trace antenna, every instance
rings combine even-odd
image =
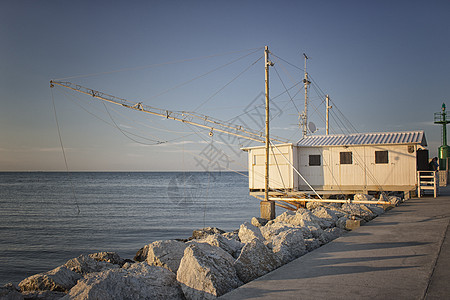
[[[329,101],[330,99],[329,95],[326,95],[326,135],[330,134],[329,133],[329,110],[333,107],[329,105]]]
[[[301,118],[302,116],[303,136],[304,138],[307,134],[308,126],[307,118],[308,119],[307,115],[308,101],[308,86],[311,82],[308,80],[307,65],[308,56],[304,53],[303,52],[305,68],[304,67],[305,75],[305,76],[303,80],[304,84],[305,96],[304,113],[303,111]]]
[[[311,133],[315,133],[317,130],[317,128],[315,124],[316,123],[310,122],[309,121],[308,128]]]

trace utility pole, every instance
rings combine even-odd
[[[265,46],[265,109],[265,191],[264,200],[260,204],[260,208],[261,218],[271,220],[275,218],[275,205],[274,201],[269,201],[269,149],[270,145],[269,132],[269,116],[270,118],[269,109],[269,67],[274,65],[269,59],[269,53],[268,46]]]

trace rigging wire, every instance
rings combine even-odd
[[[275,160],[275,164],[277,167],[278,174],[280,177],[282,184],[284,193],[285,192],[287,191],[286,186],[284,182],[282,172],[281,174],[280,166],[277,159],[277,155],[275,153],[273,149],[273,147],[271,147],[271,151],[274,159]]]
[[[249,175],[232,169],[217,162],[218,165],[223,168],[229,171],[243,176],[248,178],[250,176]],[[207,141],[203,136],[203,135],[199,133],[199,130],[191,125],[187,124],[186,124],[192,131],[200,137],[203,141],[207,142]],[[222,154],[228,158],[230,159],[231,157],[221,149],[219,149],[221,154]],[[260,172],[256,172],[256,170],[254,173],[259,176],[264,177],[264,174]],[[242,165],[237,161],[232,161],[235,163],[241,166],[242,167],[247,168],[247,166]],[[204,157],[190,153],[192,155],[200,158],[203,159]],[[274,182],[277,184],[281,184],[280,182],[276,181]]]
[[[286,86],[283,81],[277,69],[277,68],[274,67],[274,69],[277,75],[285,90],[285,91],[290,99],[290,100],[293,104],[297,112],[297,113],[301,113],[300,112],[298,108],[290,94],[286,87]]]
[[[148,65],[136,67],[129,68],[125,68],[111,71],[94,73],[73,76],[56,79],[54,79],[59,81],[78,78],[83,78],[95,76],[104,75],[121,72],[128,71],[132,71],[149,68],[161,66],[174,64],[187,62],[200,60],[205,59],[232,54],[238,53],[246,51],[251,51],[255,50],[255,52],[264,48],[260,47],[257,48],[247,49],[228,52],[205,56],[201,57],[191,58],[179,60],[171,61],[163,63]]]
[[[384,192],[381,186],[374,175],[367,166],[362,158],[356,150],[355,160],[360,166],[363,170],[368,178],[371,179],[374,184],[378,187],[381,192]],[[334,106],[340,114],[341,118],[337,117],[339,121],[334,120],[338,123],[340,122],[343,127],[349,134],[353,132],[349,128],[345,123],[349,125],[354,132],[358,132],[351,122],[350,122],[340,110],[335,103]],[[326,95],[314,79],[310,76],[311,80],[313,83],[313,87],[316,92],[322,99],[322,101],[319,106],[323,104],[325,100]],[[333,179],[342,193],[343,192],[340,185],[338,184],[336,179],[330,170]],[[318,113],[318,106],[312,105],[315,111],[322,119],[324,121],[322,115]],[[274,56],[296,68],[300,70],[302,69],[290,63],[274,55]],[[335,120],[334,114],[331,115]],[[324,161],[326,159],[323,157]],[[278,76],[280,79],[281,80],[280,76]]]
[[[308,182],[294,166],[284,154],[280,151],[276,145],[275,146],[271,140],[270,143],[283,157],[286,161],[292,168],[301,178],[309,187],[316,195],[319,199],[324,200],[320,196],[316,191]]]
[[[114,121],[110,114],[110,118],[113,122],[113,124],[100,117],[88,110],[84,107],[78,103],[69,98],[69,94],[68,94],[63,91],[63,94],[71,101],[77,105],[86,112],[93,116],[99,120],[112,127],[117,128],[126,136],[132,140],[142,144],[149,145],[156,145],[169,142],[170,141],[159,141],[154,139],[150,139],[122,129],[118,127],[118,126]],[[126,134],[135,136],[140,138],[146,140],[153,142],[152,144],[139,142],[127,136],[128,135]],[[77,99],[78,98],[72,95],[70,96],[72,96]],[[108,113],[109,115],[109,111],[106,109]],[[126,132],[127,134],[124,133]]]
[[[117,124],[110,113],[105,103],[104,102],[102,103],[106,111],[114,125],[116,129],[117,129],[127,138],[131,140],[136,143],[146,145],[157,145],[165,143],[167,143],[167,141],[154,141],[157,143],[150,144],[141,142],[132,138],[132,137],[126,134]]]
[[[340,115],[344,120],[346,122],[350,125],[346,126],[343,121],[341,123],[343,126],[349,133],[354,132],[358,132],[351,122],[346,118],[344,114],[340,111],[337,105],[333,102],[333,107],[338,111]],[[321,96],[320,98],[323,99],[325,98],[326,95],[317,83],[313,76],[310,75],[312,74],[308,74],[309,75],[308,77],[313,84],[313,85],[316,90],[317,94]],[[273,56],[282,61],[299,70],[304,72],[305,70],[293,64],[271,52],[272,56]],[[317,107],[312,106],[320,117],[322,115],[317,112]],[[319,106],[323,103],[324,99],[321,103]],[[352,130],[349,129],[350,126]]]
[[[144,143],[137,141],[137,142],[147,146],[156,145],[160,145],[160,144],[173,142],[186,137],[193,135],[193,133],[189,132],[182,132],[174,131],[162,128],[159,128],[140,123],[133,120],[131,120],[140,125],[150,128],[173,133],[185,134],[183,136],[168,140],[164,141],[157,140],[155,136],[153,136],[155,139],[148,138],[123,129],[118,128],[123,133],[137,137],[141,139],[149,141],[154,143]],[[79,97],[67,93],[63,90],[63,94],[72,102],[83,110],[97,119],[110,126],[117,129],[118,126],[106,120],[95,114],[78,103],[82,101]],[[109,108],[115,112],[120,114],[118,111],[113,108]],[[121,114],[121,116],[127,118],[125,115]],[[97,109],[94,105],[93,108]],[[136,140],[129,138],[133,141]],[[75,99],[71,99],[72,96]]]
[[[271,55],[279,59],[295,68],[303,72],[305,72],[305,70],[287,61],[276,55],[271,52]]]
[[[260,104],[253,107],[252,109],[244,111],[244,112],[226,121],[229,122],[234,119],[238,119],[238,118],[262,107],[266,105],[265,104],[264,102]],[[286,93],[286,91],[285,91],[273,97],[269,100],[272,101],[277,98],[278,98]],[[294,88],[300,84],[302,82],[299,82],[291,87],[287,89],[290,90]],[[302,88],[301,87],[300,91],[295,94],[294,97],[300,92]]]
[[[259,49],[240,57],[236,59],[226,63],[207,72],[193,78],[187,81],[183,82],[160,93],[151,97],[146,100],[152,100],[169,92],[192,82],[196,80],[212,73],[232,64],[240,60],[257,52]],[[213,97],[212,95],[211,98]]]
[[[206,216],[207,204],[209,197],[210,188],[211,178],[211,172],[207,172],[208,174],[208,178],[207,193],[206,198],[204,202],[203,215],[203,226],[205,229],[206,225]],[[212,147],[214,140],[213,135],[211,135],[211,147]],[[211,158],[209,155],[209,160],[208,165],[211,164]]]
[[[247,71],[253,66],[260,60],[264,57],[262,56],[261,56],[254,62],[249,66],[241,72],[235,77],[221,88],[217,91],[214,93],[207,99],[194,109],[194,111],[198,110],[201,107],[208,102],[220,92],[224,89],[234,81]]]
[[[337,110],[344,119],[350,126],[352,129],[354,133],[359,133],[358,131],[353,125],[345,116],[340,110],[337,106],[336,108]]]
[[[65,164],[66,169],[66,173],[69,180],[72,192],[75,202],[77,209],[77,215],[81,214],[80,213],[80,209],[76,195],[74,185],[70,174],[66,156],[64,147],[60,130],[59,122],[58,120],[56,107],[54,99],[53,89],[51,89],[53,107],[55,119],[56,122],[58,135],[62,152]]]

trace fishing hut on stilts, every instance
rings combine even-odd
[[[417,189],[418,183],[417,172],[423,165],[427,165],[428,155],[426,138],[423,131],[348,134],[344,135],[329,134],[329,112],[332,107],[329,103],[330,97],[326,95],[326,136],[311,135],[316,131],[315,125],[308,121],[308,91],[311,81],[306,69],[308,56],[304,53],[305,65],[303,84],[305,101],[304,110],[300,115],[303,136],[298,142],[294,143],[270,134],[270,123],[269,70],[275,64],[269,59],[270,51],[266,45],[264,49],[265,83],[265,131],[254,130],[194,112],[172,111],[145,105],[141,102],[134,102],[79,85],[68,82],[51,80],[50,87],[59,86],[90,96],[95,99],[114,104],[129,109],[150,114],[205,129],[211,137],[216,131],[263,144],[263,146],[241,148],[248,153],[249,193],[260,200],[260,209],[261,217],[269,220],[275,218],[275,205],[286,209],[295,210],[309,202],[349,202],[348,196],[357,193],[369,193],[376,194],[392,192],[401,192],[407,197]],[[381,199],[380,201],[370,201],[371,204],[389,204]],[[443,120],[439,119],[438,122],[446,122],[444,111]],[[351,201],[355,203],[365,203],[369,201]],[[448,151],[448,145],[442,152]]]

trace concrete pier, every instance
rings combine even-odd
[[[450,299],[450,235],[449,231],[450,211],[450,188],[441,188],[441,195],[437,198],[428,197],[411,199],[368,223],[278,269],[223,296],[219,299],[391,299]]]

